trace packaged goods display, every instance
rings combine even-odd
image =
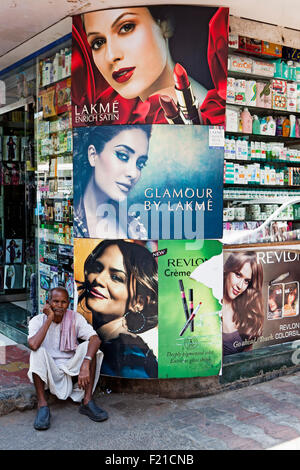
[[[47,293],[50,288],[60,285],[67,287],[70,296],[72,308],[74,298],[73,279],[73,184],[72,180],[73,156],[73,146],[71,107],[71,48],[67,47],[58,51],[50,57],[40,61],[40,67],[37,120],[37,155],[38,189],[37,210],[39,221],[39,259],[40,263],[39,292],[39,309],[41,310],[47,298]]]
[[[229,35],[228,79],[227,84],[226,130],[224,152],[224,211],[223,216],[225,233],[233,230],[252,231],[258,228],[255,224],[261,224],[268,219],[272,220],[274,212],[277,211],[274,220],[281,223],[281,239],[297,239],[300,232],[299,213],[295,210],[296,204],[287,205],[288,202],[300,196],[300,66],[294,54],[288,54],[288,48],[267,42],[236,35]],[[249,243],[276,241],[268,236],[269,227],[247,239]],[[284,202],[287,207],[280,211],[280,207]],[[266,206],[262,205],[259,201],[266,201]],[[288,232],[285,238],[282,232]],[[243,243],[248,243],[244,236]],[[244,220],[251,225],[246,226]]]

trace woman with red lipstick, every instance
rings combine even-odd
[[[263,271],[262,266],[257,262],[256,252],[237,252],[231,253],[224,265],[224,290],[222,314],[223,322],[223,355],[227,355],[236,353],[251,349],[251,343],[262,334],[262,330],[264,317],[262,297]]]
[[[146,238],[146,233],[143,226],[136,217],[128,215],[126,206],[126,213],[122,214],[123,226],[120,220],[121,203],[125,204],[128,195],[139,180],[143,169],[147,165],[149,140],[152,126],[138,126],[114,126],[77,129],[74,134],[74,232],[76,237],[102,238],[104,233],[107,238]]]
[[[120,118],[117,124],[130,123],[179,123],[176,115],[183,103],[187,117],[181,118],[181,123],[186,123],[185,118],[193,123],[216,124],[224,124],[227,65],[227,27],[228,9],[223,9],[174,6],[151,6],[147,7],[133,7],[94,11],[74,18],[73,31],[74,45],[73,50],[72,75],[74,79],[72,86],[73,103],[80,106],[84,103],[84,95],[90,104],[119,102]],[[88,76],[85,90],[79,91],[82,86],[77,79],[77,74]],[[81,67],[86,67],[87,74],[80,72]],[[199,106],[201,107],[201,120],[198,113]],[[217,84],[213,94],[212,88]]]
[[[92,323],[101,340],[101,348],[104,354],[102,374],[127,377],[142,378],[157,377],[157,304],[158,286],[157,263],[148,249],[139,244],[122,240],[104,240],[90,253],[84,264],[84,282],[78,284],[78,301],[85,313],[92,313]]]

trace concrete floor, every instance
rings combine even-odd
[[[225,392],[212,396],[201,398],[175,400],[145,395],[121,394],[97,391],[96,402],[109,412],[110,419],[102,423],[96,423],[78,413],[78,403],[54,401],[51,406],[52,419],[50,429],[46,431],[35,431],[33,426],[36,410],[16,411],[0,417],[0,449],[11,450],[27,449],[32,450],[103,450],[107,451],[126,450],[176,450],[181,452],[191,450],[262,450],[273,449],[300,450],[300,373],[296,373],[244,388]]]

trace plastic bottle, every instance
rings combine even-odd
[[[272,116],[268,116],[267,119],[267,135],[271,136],[275,136],[276,132],[276,123],[273,117]]]
[[[265,142],[261,142],[261,158],[262,160],[266,160],[266,144]]]
[[[260,121],[257,115],[254,115],[253,118],[252,129],[252,133],[256,135],[260,135]]]
[[[241,114],[242,130],[243,133],[251,134],[252,132],[252,117],[248,109],[249,108],[244,108]]]
[[[239,137],[235,142],[235,158],[239,160],[241,159],[241,140]]]
[[[224,157],[225,159],[229,159],[230,157],[230,141],[229,137],[227,137],[225,138],[224,147]]]
[[[296,119],[295,115],[291,115],[289,116],[290,124],[290,133],[289,135],[292,139],[292,137],[296,137]]]
[[[267,121],[265,117],[262,117],[260,123],[260,134],[263,135],[267,135]]]
[[[261,143],[259,142],[255,142],[255,146],[256,156],[255,158],[258,160],[262,159],[261,158]]]
[[[236,159],[236,143],[234,137],[232,137],[230,143],[230,158],[232,159]]]
[[[56,53],[53,62],[53,80],[55,83],[58,79],[58,75],[59,59],[59,55],[60,54]]]
[[[256,153],[255,142],[251,141],[250,147],[251,159],[256,159]]]
[[[242,159],[244,160],[248,160],[248,143],[246,139],[242,139]]]
[[[278,118],[276,120],[276,135],[278,136],[282,136],[283,134],[282,135],[283,129],[283,122],[284,118],[282,116],[278,116]]]
[[[299,119],[296,118],[295,129],[295,137],[298,138],[300,137],[300,132]]]
[[[283,122],[282,127],[282,133],[283,137],[289,137],[290,135],[291,127],[290,123],[290,119],[287,117],[286,117]]]

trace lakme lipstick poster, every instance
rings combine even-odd
[[[222,315],[223,319],[223,351],[224,357],[233,354],[252,351],[268,346],[289,342],[300,339],[299,283],[300,279],[300,252],[290,251],[277,245],[270,247],[231,251],[224,251],[224,291]]]
[[[72,95],[73,127],[121,124],[198,124],[221,126],[225,124],[225,106],[227,81],[228,25],[229,9],[197,6],[169,5],[143,7],[126,7],[94,11],[73,17],[72,50]]]
[[[84,239],[74,239],[75,264],[74,271],[78,295],[78,310],[93,326],[100,338],[104,358],[101,373],[105,375],[132,378],[179,378],[218,375],[221,369],[222,356],[221,309],[223,261],[221,242],[210,240],[198,240],[187,242],[183,240],[151,241]]]
[[[218,145],[215,132],[223,133],[223,129],[209,126],[192,126],[178,125],[174,126],[138,125],[104,126],[73,129],[74,143],[73,174],[74,188],[74,236],[88,238],[170,239],[218,239],[222,237],[223,160],[223,147]]]

